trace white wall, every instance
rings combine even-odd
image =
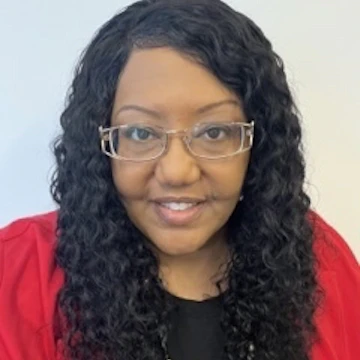
[[[304,118],[310,187],[315,207],[345,238],[360,260],[360,97],[360,25],[358,18],[360,11],[360,2],[356,0],[313,1],[261,0],[227,0],[229,4],[253,18],[271,40],[276,50],[285,61],[290,81]],[[31,0],[19,2],[0,0],[0,135],[0,226],[15,218],[54,208],[48,190],[49,176],[53,160],[49,150],[49,143],[58,130],[58,119],[77,58],[97,28],[119,9],[131,1],[109,0],[100,1],[70,0],[55,1],[41,0]]]

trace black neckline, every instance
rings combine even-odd
[[[170,293],[168,293],[174,301],[177,306],[177,309],[180,314],[185,314],[192,317],[199,317],[218,316],[221,310],[222,306],[223,293],[216,296],[207,298],[203,300],[195,300],[182,298]]]

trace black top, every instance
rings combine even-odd
[[[168,341],[168,352],[171,360],[218,360],[222,358],[223,354],[223,347],[225,343],[225,336],[220,326],[220,322],[222,307],[221,301],[222,295],[207,299],[203,301],[187,300],[170,295],[174,298],[177,308],[173,311],[171,321],[172,328],[169,334]]]

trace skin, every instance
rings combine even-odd
[[[218,294],[213,280],[221,276],[218,268],[228,260],[229,254],[226,242],[226,224],[239,199],[249,161],[249,151],[222,160],[206,160],[197,158],[190,154],[180,137],[171,137],[168,151],[156,160],[138,163],[112,159],[112,174],[116,188],[130,218],[140,231],[146,236],[159,259],[160,275],[168,290],[178,296],[189,299],[199,300]],[[178,52],[169,48],[158,48],[133,51],[119,79],[115,97],[111,120],[112,126],[134,122],[144,121],[161,126],[167,129],[186,129],[201,121],[215,121],[221,119],[248,122],[238,98],[213,75],[203,67]],[[165,196],[206,198],[205,207],[198,218],[191,223],[179,226],[169,225],[163,222],[154,211],[153,198]],[[136,105],[158,113],[157,117],[135,109],[120,109],[130,105]],[[207,110],[199,113],[197,109],[224,101],[233,101],[217,106],[209,106]]]

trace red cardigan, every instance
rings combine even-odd
[[[56,212],[49,213],[18,220],[0,230],[0,360],[60,360],[59,349],[61,345],[54,332],[54,322],[56,311],[56,296],[64,281],[62,270],[56,266],[54,261]],[[327,293],[323,308],[317,311],[315,318],[320,334],[320,341],[315,344],[312,350],[312,360],[360,360],[360,268],[354,256],[346,243],[334,229],[316,214],[312,213],[316,220],[314,249],[320,261],[318,272],[318,278]],[[325,245],[329,242],[334,246]]]

